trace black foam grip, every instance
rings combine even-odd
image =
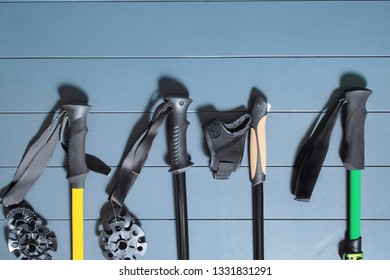
[[[176,96],[170,96],[165,99],[170,102],[172,109],[170,116],[170,124],[169,139],[171,167],[169,171],[175,174],[182,173],[187,168],[193,164],[190,160],[187,151],[187,147],[186,134],[189,123],[186,116],[189,105],[193,102],[190,98]]]
[[[88,132],[86,119],[91,107],[83,105],[64,105],[63,107],[67,113],[69,124],[68,164],[68,174],[67,178],[72,188],[84,188],[85,183],[85,179],[89,171],[86,163],[85,152],[85,143],[87,132]]]
[[[364,169],[364,126],[367,113],[366,108],[366,103],[369,96],[371,95],[372,91],[365,89],[353,89],[345,92],[345,97],[348,103],[346,108],[345,127],[344,125],[345,132],[344,137],[346,148],[343,160],[345,168],[348,170],[360,170]]]

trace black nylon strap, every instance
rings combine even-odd
[[[347,110],[343,111],[344,116],[343,137],[343,145],[341,153],[341,157],[344,165],[347,170],[360,170],[364,169],[364,125],[367,113],[366,106],[367,99],[371,95],[372,91],[364,88],[350,88],[344,92],[344,97],[331,111],[330,115],[325,115],[318,124],[318,126],[314,129],[310,138],[298,154],[294,167],[297,171],[297,175],[295,185],[295,196],[296,200],[305,201],[309,201],[321,168],[325,159],[328,150],[331,134],[340,110],[345,105]]]
[[[44,171],[54,152],[56,145],[61,139],[69,119],[64,110],[57,116],[49,126],[31,146],[23,157],[15,174],[14,177],[1,201],[2,204],[7,207],[21,202]],[[86,161],[88,168],[96,172],[108,175],[110,172],[110,168],[101,160],[93,156],[86,154]],[[68,152],[68,148],[64,145],[63,146],[66,152]]]
[[[22,201],[33,185],[36,182],[43,172],[55,149],[57,143],[60,138],[60,133],[68,118],[62,112],[49,126],[33,144],[26,153],[21,162],[8,189],[1,202],[5,206],[16,204]],[[52,133],[52,130],[56,120],[58,120],[58,122]]]
[[[329,146],[331,134],[340,111],[342,107],[347,101],[344,97],[331,112],[329,116],[324,115],[312,133],[309,139],[299,152],[297,158],[297,160],[294,167],[298,173],[295,186],[295,199],[301,201],[309,201],[319,174],[326,156]]]
[[[149,124],[147,129],[138,139],[132,147],[121,166],[117,183],[110,195],[109,199],[118,206],[122,206],[125,199],[140,173],[146,161],[154,139],[161,126],[171,111],[171,107],[169,102],[165,101],[157,107]]]

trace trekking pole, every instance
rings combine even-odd
[[[188,98],[177,96],[170,96],[165,99],[170,102],[172,109],[170,116],[170,131],[169,135],[171,167],[169,171],[173,174],[174,181],[175,199],[176,221],[178,245],[178,260],[189,260],[189,249],[188,226],[187,204],[186,191],[186,183],[185,170],[193,164],[190,160],[187,153],[186,132],[189,125],[186,116],[187,110],[192,101],[190,98]]]
[[[68,155],[68,174],[67,178],[72,188],[72,259],[83,259],[83,190],[86,176],[90,170],[107,175],[111,172],[111,168],[98,158],[89,154],[85,154],[85,138],[87,133],[86,118],[91,107],[83,105],[63,105],[63,110],[29,148],[22,159],[11,183],[0,203],[7,207],[20,205],[8,213],[6,219],[7,225],[10,230],[9,247],[10,252],[15,252],[19,259],[52,259],[48,251],[56,251],[57,245],[55,235],[48,228],[37,222],[38,218],[29,207],[20,207],[22,201],[35,183],[43,173],[54,152],[57,143],[63,137],[66,123],[69,127],[69,138],[68,145],[62,144]]]
[[[345,137],[346,151],[344,161],[344,165],[347,170],[349,178],[349,219],[348,234],[347,251],[345,255],[346,260],[363,260],[362,241],[360,229],[361,207],[361,172],[364,168],[364,126],[367,113],[365,106],[368,98],[372,92],[366,89],[353,89],[345,93],[345,97],[348,103],[346,110],[345,127]]]
[[[251,112],[251,116],[252,120],[250,130],[250,140],[249,144],[250,154],[249,153],[250,161],[250,174],[252,185],[253,224],[254,260],[264,260],[264,232],[263,201],[264,201],[263,194],[263,182],[265,181],[266,171],[266,139],[265,128],[266,118],[271,106],[263,98],[257,98],[254,103]]]
[[[69,119],[69,136],[68,159],[69,168],[67,178],[72,189],[72,260],[84,260],[84,247],[83,224],[83,193],[86,177],[89,172],[86,162],[85,153],[85,141],[88,130],[87,128],[86,119],[91,107],[83,105],[64,105],[63,107],[66,112]]]

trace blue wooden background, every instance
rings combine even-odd
[[[193,100],[189,110],[188,149],[194,164],[187,172],[190,254],[192,259],[252,259],[251,198],[247,150],[240,169],[227,181],[214,180],[208,167],[209,159],[201,128],[205,121],[216,116],[230,121],[245,111],[252,93],[260,90],[273,106],[267,121],[268,167],[265,188],[265,259],[339,259],[339,247],[345,235],[347,211],[346,200],[346,175],[338,153],[342,134],[340,121],[336,125],[327,157],[310,203],[295,202],[291,191],[292,164],[302,139],[327,102],[348,87],[364,86],[374,91],[367,104],[366,139],[366,168],[362,173],[362,224],[363,246],[366,259],[390,259],[390,244],[386,239],[390,228],[390,147],[390,1],[79,1],[23,1],[1,0],[0,5],[0,155],[0,189],[10,182],[28,144],[61,103],[73,100],[75,95],[87,97],[93,109],[88,119],[87,151],[100,157],[116,170],[124,154],[149,121],[150,113],[161,100],[151,104],[152,97],[187,91]],[[149,248],[143,259],[177,259],[172,179],[168,172],[166,135],[163,129],[157,136],[144,169],[126,201],[127,206],[145,230]],[[53,259],[70,259],[70,197],[64,164],[64,152],[58,147],[47,169],[26,198],[57,236],[59,249],[53,255]],[[107,201],[107,190],[112,178],[92,173],[88,176],[85,194],[85,259],[103,259],[98,245],[96,228],[102,207]],[[0,234],[0,259],[15,259],[7,250],[5,232]]]

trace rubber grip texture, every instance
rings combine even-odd
[[[88,131],[87,126],[87,116],[92,107],[85,105],[64,105],[63,107],[67,113],[69,124],[68,164],[68,174],[67,178],[72,188],[84,188],[85,182],[86,177],[89,172],[89,168],[87,167],[85,155],[85,144],[86,136]]]
[[[366,103],[369,96],[371,95],[372,91],[367,89],[353,89],[347,91],[345,94],[348,104],[346,109],[344,141],[346,149],[343,160],[344,165],[347,170],[360,170],[364,169],[364,126],[367,113],[366,108]]]
[[[189,105],[192,103],[192,99],[184,97],[176,96],[170,96],[165,99],[170,102],[172,109],[170,116],[169,141],[171,165],[169,172],[171,172],[174,174],[178,174],[184,172],[187,168],[193,164],[190,160],[187,151],[187,145],[186,134],[189,123],[186,116]]]

